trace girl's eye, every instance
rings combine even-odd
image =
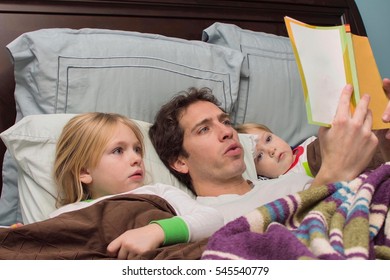
[[[118,147],[114,149],[113,152],[115,154],[119,154],[123,153],[123,148],[119,147]]]
[[[136,146],[135,148],[134,146],[134,151],[137,153],[142,155],[143,153],[142,147],[140,146]]]
[[[266,142],[270,142],[272,140],[272,136],[270,135],[266,138]]]

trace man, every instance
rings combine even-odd
[[[353,89],[348,84],[343,90],[336,115],[331,128],[320,128],[318,137],[321,143],[322,165],[314,180],[304,174],[290,174],[274,180],[260,181],[253,183],[244,179],[242,175],[246,168],[243,158],[243,151],[238,138],[237,132],[233,129],[228,115],[219,106],[218,102],[208,89],[191,89],[189,93],[177,96],[168,103],[163,106],[156,116],[156,121],[152,126],[149,133],[152,142],[162,161],[177,178],[192,190],[200,202],[217,208],[223,213],[227,222],[264,204],[288,194],[300,191],[310,186],[315,186],[342,180],[350,180],[357,176],[369,162],[375,152],[379,139],[371,132],[372,116],[368,109],[369,96],[363,96],[352,117],[349,113],[349,104]],[[384,114],[384,121],[390,121],[390,103]],[[390,82],[386,78],[383,85],[390,96]]]

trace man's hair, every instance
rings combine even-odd
[[[161,107],[155,118],[154,124],[150,127],[149,136],[154,146],[157,153],[164,164],[176,178],[186,186],[196,195],[190,175],[181,173],[172,168],[171,166],[178,158],[180,156],[188,157],[190,155],[183,149],[184,132],[183,128],[179,126],[179,120],[189,106],[197,102],[202,101],[210,102],[214,104],[222,110],[220,107],[220,103],[209,88],[189,88],[189,90],[180,92],[167,103]]]

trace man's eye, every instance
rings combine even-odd
[[[200,128],[198,132],[199,134],[203,134],[207,132],[208,130],[209,132],[209,128],[207,127],[204,127]]]
[[[230,126],[232,125],[232,123],[230,119],[227,119],[223,121],[223,124]]]

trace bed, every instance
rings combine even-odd
[[[158,108],[175,94],[192,86],[205,86],[210,87],[237,124],[251,121],[264,123],[285,139],[293,146],[309,136],[316,134],[317,127],[307,124],[300,79],[283,19],[285,15],[316,25],[337,25],[349,23],[354,34],[366,35],[362,20],[353,0],[312,1],[308,0],[240,1],[221,0],[217,1],[181,1],[175,0],[147,1],[0,1],[0,22],[1,112],[0,127],[3,143],[0,143],[0,160],[2,167],[0,213],[0,224],[6,226],[19,222],[34,226],[35,222],[47,219],[54,206],[55,192],[50,173],[55,142],[64,124],[72,115],[88,111],[116,111],[138,121],[145,134]],[[178,246],[136,258],[200,258],[206,247],[207,239],[195,244]],[[152,148],[151,143],[147,142],[146,169],[150,171],[150,179],[183,187],[163,166]],[[73,254],[72,250],[84,250],[84,248],[71,248],[69,254],[59,255],[14,254],[26,258],[107,258],[100,252]],[[254,168],[251,164],[250,139],[240,137],[246,148],[247,178],[255,178]],[[162,215],[172,215],[169,209],[162,205]],[[28,240],[32,235],[28,226],[23,235]],[[38,237],[42,233],[31,229]],[[60,224],[52,229],[60,231]],[[209,243],[215,252],[214,243]],[[88,212],[84,217],[92,217]]]

